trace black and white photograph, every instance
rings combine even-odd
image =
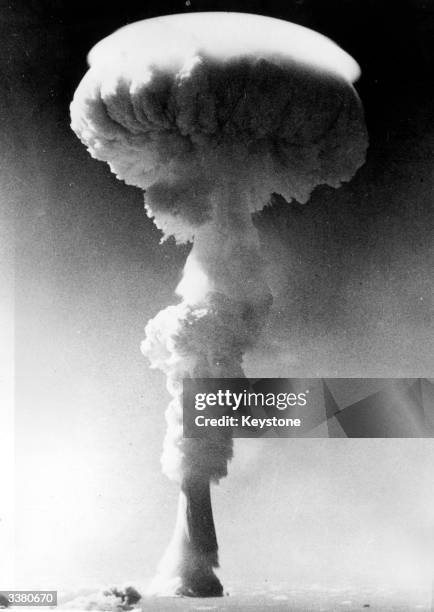
[[[137,1],[4,0],[0,4],[1,41],[0,86],[2,210],[0,220],[0,608],[166,612],[175,611],[434,612],[434,329],[433,320],[434,222],[434,4],[432,0],[276,0],[261,1],[187,0]]]

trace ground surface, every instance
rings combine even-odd
[[[434,612],[432,595],[428,590],[408,591],[398,591],[386,588],[368,589],[356,589],[352,587],[326,588],[317,585],[301,588],[293,588],[284,583],[260,587],[228,585],[226,589],[227,595],[221,598],[196,599],[184,598],[143,598],[137,608],[146,612],[166,612],[184,610],[209,612],[222,610],[235,611],[263,611],[268,610],[300,612],[343,612],[361,610],[380,612]],[[77,597],[60,603],[60,607],[79,609],[119,610],[108,601],[104,601],[93,594]]]

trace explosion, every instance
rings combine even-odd
[[[163,310],[147,325],[142,350],[154,368],[159,368],[167,375],[167,386],[172,398],[166,412],[167,430],[162,461],[164,473],[181,484],[176,529],[151,588],[151,593],[199,596],[223,595],[223,588],[213,570],[218,566],[217,543],[211,505],[210,484],[227,475],[227,465],[232,456],[232,438],[218,430],[201,439],[184,439],[182,428],[182,380],[186,378],[243,378],[243,354],[254,344],[264,326],[272,301],[252,213],[261,210],[275,192],[304,204],[317,184],[339,187],[342,182],[349,181],[365,159],[367,139],[360,100],[351,83],[359,76],[358,66],[345,52],[323,36],[294,24],[255,15],[231,13],[198,13],[155,18],[129,25],[100,42],[89,54],[90,68],[77,89],[71,107],[72,127],[94,158],[106,161],[118,178],[145,191],[145,209],[166,238],[173,236],[178,243],[193,242],[177,292],[180,302]]]

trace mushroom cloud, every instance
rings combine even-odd
[[[118,178],[145,191],[145,210],[166,238],[173,236],[178,243],[193,242],[177,291],[180,301],[159,313],[148,323],[142,349],[152,366],[165,372],[171,400],[166,411],[167,429],[162,459],[163,471],[181,485],[175,531],[149,592],[195,596],[222,595],[223,588],[213,570],[218,566],[217,542],[210,499],[210,484],[225,476],[232,453],[232,437],[221,432],[208,433],[204,439],[182,438],[182,380],[188,377],[213,378],[243,377],[242,355],[252,346],[263,328],[272,300],[252,214],[267,205],[273,192],[305,204],[316,186],[326,184],[336,188],[350,180],[366,158],[367,136],[361,103],[352,84],[361,72],[353,59],[329,39],[299,25],[258,15],[208,12],[157,17],[128,25],[98,43],[88,55],[90,68],[76,90],[71,107],[72,128],[94,158],[107,162]]]

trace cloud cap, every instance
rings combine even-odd
[[[238,13],[194,13],[154,18],[126,26],[97,44],[89,55],[90,68],[78,88],[71,106],[72,127],[94,157],[106,161],[118,177],[147,191],[147,208],[160,228],[182,240],[191,238],[195,228],[209,221],[219,198],[214,194],[226,177],[240,182],[243,199],[251,211],[259,210],[267,203],[272,192],[280,193],[289,201],[306,202],[314,188],[321,183],[336,187],[349,180],[364,161],[367,138],[361,103],[351,83],[359,76],[359,68],[351,57],[327,38],[303,27],[272,18]]]
[[[198,12],[157,17],[130,24],[118,30],[95,45],[89,54],[88,59],[90,65],[107,62],[108,58],[114,62],[120,61],[130,64],[146,65],[149,61],[159,64],[173,65],[179,69],[188,57],[198,55],[222,61],[251,54],[272,59],[276,63],[285,63],[288,59],[327,71],[337,73],[350,82],[354,82],[360,76],[360,68],[353,58],[328,38],[305,27],[286,21],[254,14],[230,12]]]

